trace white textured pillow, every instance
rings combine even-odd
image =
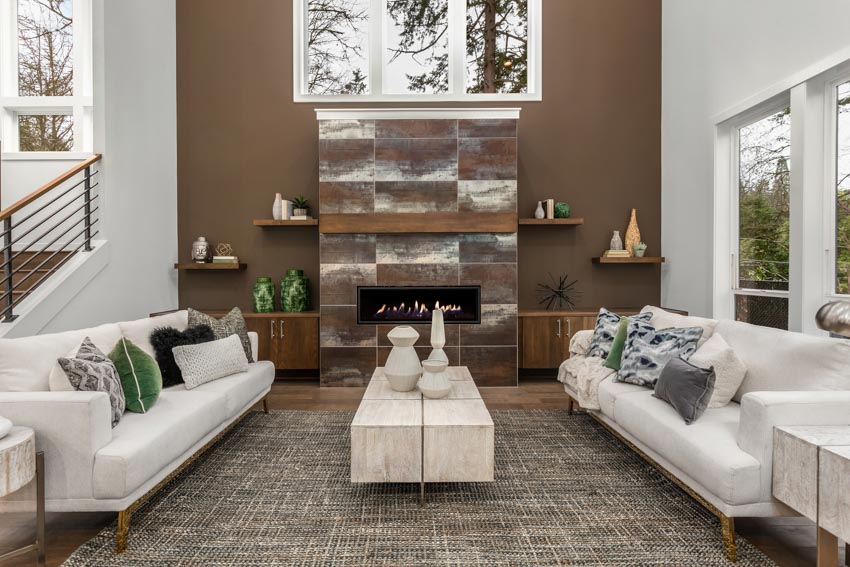
[[[650,306],[645,306],[640,313],[652,313],[651,323],[656,329],[702,327],[703,333],[698,344],[701,346],[707,342],[711,337],[718,322],[717,320],[693,316],[687,316],[667,311],[658,307]]]
[[[178,346],[172,349],[176,363],[180,369],[187,389],[192,389],[203,384],[240,372],[248,371],[248,360],[238,335],[232,335],[223,339],[194,345]]]
[[[716,408],[726,406],[732,399],[746,377],[747,368],[734,351],[720,334],[716,333],[693,354],[689,362],[694,365],[704,369],[714,368],[716,377],[714,390],[707,408]]]

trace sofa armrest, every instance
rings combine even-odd
[[[737,437],[739,447],[756,458],[760,462],[762,471],[762,488],[769,495],[772,479],[774,427],[801,425],[813,426],[822,425],[850,425],[850,391],[764,391],[747,393],[742,398]]]
[[[248,332],[248,336],[250,341],[251,347],[252,357],[255,362],[258,360],[258,334],[255,332]]]
[[[582,330],[573,334],[569,345],[570,355],[585,355],[589,349],[594,332],[593,330]]]
[[[9,419],[17,426],[25,426],[34,429],[37,450],[45,452],[46,486],[46,499],[93,498],[92,475],[95,454],[112,440],[111,409],[108,395],[103,392],[68,391],[64,392],[0,392],[0,414]]]

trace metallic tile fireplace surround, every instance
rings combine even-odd
[[[319,123],[320,231],[321,382],[323,386],[361,386],[367,384],[374,368],[384,363],[392,346],[386,336],[395,324],[358,323],[357,296],[358,286],[480,286],[480,324],[448,325],[446,350],[452,365],[467,365],[479,386],[514,386],[517,382],[517,145],[518,109],[353,109],[349,110],[316,110]],[[415,325],[421,336],[417,346],[423,358],[429,353],[430,324]]]

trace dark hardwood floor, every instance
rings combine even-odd
[[[813,523],[801,518],[779,519],[737,519],[736,524],[738,536],[746,538],[782,567],[799,567],[815,565],[816,536]],[[277,381],[270,395],[270,408],[296,410],[356,410],[363,393],[364,388],[319,388],[316,381],[295,381]],[[65,514],[47,514],[47,566],[60,565],[73,551],[115,520],[116,513],[71,513]],[[566,409],[566,397],[562,387],[552,378],[522,378],[519,388],[481,388],[482,396],[490,410],[511,409]],[[12,549],[28,544],[34,536],[34,517],[30,514],[2,514],[0,518],[0,555]],[[28,566],[34,564],[34,556],[18,558],[7,563],[9,567]]]

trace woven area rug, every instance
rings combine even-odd
[[[728,565],[724,557],[718,520],[587,416],[541,411],[493,411],[496,435],[496,483],[428,485],[427,505],[420,508],[417,485],[352,485],[349,481],[349,428],[352,412],[296,412],[253,413],[207,453],[144,505],[133,517],[128,551],[120,557],[114,554],[114,525],[76,551],[65,566],[201,565],[206,566],[255,565],[481,565],[566,565],[589,566],[653,565],[701,566]],[[738,538],[738,566],[773,565],[771,561],[742,538]]]

